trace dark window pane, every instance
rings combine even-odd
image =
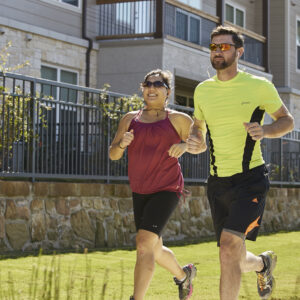
[[[190,17],[190,41],[197,44],[200,44],[200,20],[192,17]]]
[[[76,90],[64,88],[61,88],[60,99],[69,102],[77,102],[77,96],[76,98],[77,93]],[[61,82],[73,84],[77,84],[77,74],[72,72],[62,70],[61,73]]]
[[[236,9],[236,25],[243,27],[244,27],[244,12],[238,9]]]
[[[177,37],[184,40],[188,40],[188,16],[185,14],[178,11],[176,13],[176,37]]]
[[[62,0],[62,2],[72,5],[78,7],[79,5],[79,0]]]
[[[226,4],[226,20],[232,23],[234,22],[234,8],[230,5]]]
[[[187,97],[178,95],[176,95],[176,101],[175,99],[176,103],[175,104],[183,106],[187,106]]]
[[[41,76],[43,79],[54,80],[52,81],[57,81],[57,69],[45,66],[42,66],[41,69]],[[43,84],[42,87],[42,95],[47,96],[52,96],[55,100],[57,96],[57,88],[54,86],[47,85]]]

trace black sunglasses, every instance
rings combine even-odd
[[[146,87],[150,88],[152,86],[156,88],[165,87],[168,89],[170,88],[168,86],[165,82],[161,81],[155,81],[153,82],[149,81],[145,81],[142,85],[144,86],[142,87]]]

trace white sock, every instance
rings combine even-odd
[[[184,277],[178,281],[183,282],[184,282],[187,276]]]

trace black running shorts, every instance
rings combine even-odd
[[[156,234],[160,237],[163,229],[171,215],[175,209],[179,201],[179,198],[176,192],[164,191],[151,194],[143,194],[133,193],[133,203],[135,224],[137,230],[142,229],[152,232]]]
[[[221,234],[223,230],[239,235],[240,237],[255,241],[257,236],[262,219],[265,205],[266,196],[269,188],[268,170],[263,164],[262,166],[256,167],[246,172],[233,175],[229,177],[224,177],[210,176],[208,179],[207,193],[217,239],[219,245]]]

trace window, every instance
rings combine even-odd
[[[188,13],[185,11],[178,9],[176,11],[176,37],[177,37],[183,40],[198,44],[200,44],[200,27],[201,25],[200,18],[195,15]]]
[[[194,102],[193,97],[189,97],[185,95],[181,95],[177,94],[175,97],[175,104],[182,106],[191,107],[193,108],[194,106]]]
[[[239,7],[237,7],[233,4],[226,3],[226,20],[232,23],[241,27],[244,27],[245,25],[245,10]]]
[[[178,1],[188,5],[195,8],[200,10],[201,8],[202,1],[200,0],[178,0]]]
[[[60,82],[65,83],[74,84],[76,85],[78,81],[78,74],[74,72],[69,71],[53,67],[47,66],[42,66],[41,69],[41,76],[42,78]],[[77,101],[77,94],[76,90],[69,89],[65,88],[59,88],[54,86],[48,85],[43,85],[43,89],[42,93],[45,95],[52,96],[55,100],[59,99],[63,101],[76,103]]]
[[[297,21],[297,69],[300,69],[300,19],[298,20]]]
[[[152,19],[155,12],[154,10],[155,8],[154,2],[150,1],[143,2],[139,1],[140,2],[126,3],[115,3],[116,15],[116,21],[118,25],[122,34],[131,34],[148,33],[153,31],[153,23]]]
[[[77,11],[82,8],[81,7],[82,0],[40,0],[42,1],[54,4],[58,4],[56,5],[66,8],[75,9]]]

